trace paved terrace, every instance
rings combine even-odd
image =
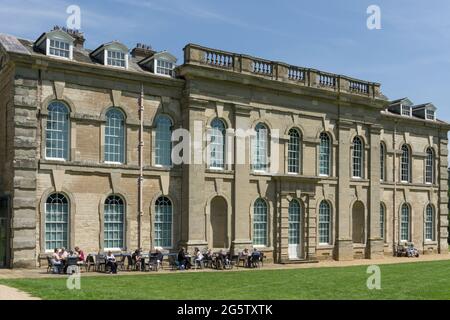
[[[434,254],[432,255],[423,255],[418,258],[396,257],[385,257],[381,259],[367,259],[347,261],[323,261],[315,263],[289,264],[274,264],[270,263],[265,264],[260,270],[276,270],[299,269],[333,267],[337,267],[391,264],[404,263],[416,263],[420,262],[450,260],[450,254]],[[204,269],[194,269],[182,271],[175,271],[167,268],[167,262],[164,269],[157,272],[151,271],[147,272],[133,271],[119,271],[117,275],[112,275],[99,272],[86,272],[82,271],[82,276],[105,276],[110,277],[114,276],[133,275],[139,276],[165,274],[185,272],[189,273],[196,272],[256,272],[259,270],[241,267],[230,270],[217,270],[208,268]],[[35,269],[0,269],[0,279],[42,278],[47,278],[64,277],[65,275],[60,275],[48,273],[46,268],[39,268]]]

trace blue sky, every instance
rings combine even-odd
[[[57,0],[0,0],[0,31],[33,40],[54,25],[65,25],[67,17],[66,8],[73,3],[81,8],[81,29],[87,38],[86,47],[94,49],[101,43],[118,40],[132,48],[137,42],[151,44],[156,50],[168,50],[182,61],[182,48],[188,43],[194,43],[230,51],[248,54],[301,66],[339,73],[382,84],[382,92],[392,99],[408,96],[415,103],[433,102],[437,106],[439,118],[450,122],[450,111],[447,95],[450,89],[450,0],[423,1],[401,0],[313,0],[279,0],[275,1],[257,0],[123,0],[96,1],[78,0],[61,1]],[[381,8],[382,30],[370,30],[366,27],[367,7],[373,4]]]

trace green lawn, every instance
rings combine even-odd
[[[0,284],[13,286],[45,299],[207,299],[450,299],[450,261],[436,261],[390,265],[380,265],[381,273],[381,290],[367,290],[366,282],[370,274],[366,274],[367,266],[278,270],[254,270],[239,272],[228,271],[206,272],[183,272],[179,271],[168,274],[154,273],[143,275],[113,276],[81,277],[81,290],[67,290],[65,276],[58,276],[54,278],[9,280],[0,280]]]

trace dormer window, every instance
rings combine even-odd
[[[160,59],[161,60],[155,60],[156,62],[156,74],[171,76],[173,76],[173,74],[174,64],[168,61]]]
[[[96,60],[102,64],[106,66],[116,67],[121,68],[128,69],[128,48],[124,45],[116,41],[115,41],[102,45],[93,51],[90,55]]]
[[[402,105],[401,108],[401,113],[403,116],[407,116],[410,117],[411,115],[411,107],[406,105]]]
[[[114,66],[122,67],[126,67],[126,64],[125,55],[123,52],[108,50],[106,50],[107,54],[107,65]]]
[[[426,119],[429,120],[433,120],[434,122],[435,118],[435,111],[431,109],[426,109]]]
[[[174,71],[177,59],[171,54],[165,51],[156,53],[140,61],[139,65],[158,75],[169,77],[174,77]]]
[[[70,45],[68,42],[64,42],[64,41],[50,39],[49,51],[49,55],[62,57],[66,58],[70,58]]]
[[[36,41],[34,45],[35,49],[49,56],[61,58],[66,59],[73,59],[73,48],[75,39],[65,30],[57,28],[49,32],[42,34]]]

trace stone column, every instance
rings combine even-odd
[[[231,245],[233,253],[236,253],[252,245],[250,231],[251,230],[250,221],[249,205],[252,200],[248,197],[250,186],[250,178],[249,173],[251,168],[250,163],[250,139],[236,136],[234,142],[234,185],[233,196],[234,200],[233,207],[233,215],[234,219],[232,223],[232,241]],[[242,105],[235,105],[234,112],[234,120],[235,130],[244,132],[250,129],[250,123],[249,119],[250,113],[250,108]]]
[[[381,126],[375,125],[370,126],[370,158],[367,164],[368,168],[370,183],[369,193],[370,197],[368,205],[368,217],[369,221],[368,240],[366,250],[366,254],[367,258],[382,258],[384,255],[384,244],[381,238],[380,219],[380,162],[380,134]]]
[[[352,126],[351,122],[340,120],[338,124],[338,140],[339,138],[338,154],[336,162],[338,178],[338,195],[336,217],[336,228],[335,259],[338,260],[353,260],[353,245],[351,233],[350,219],[349,198],[350,191],[349,184],[350,170],[349,162],[351,161],[350,156],[350,130]]]
[[[289,198],[284,194],[280,193],[280,206],[278,214],[280,215],[279,224],[278,228],[280,229],[279,232],[280,238],[279,243],[280,241],[279,262],[285,262],[289,260],[288,244],[289,238],[288,240],[289,234]]]
[[[448,254],[448,244],[447,240],[448,236],[448,168],[448,148],[447,131],[440,132],[439,147],[438,170],[437,175],[439,186],[439,204],[438,211],[436,214],[436,222],[438,225],[438,252],[441,254]]]

